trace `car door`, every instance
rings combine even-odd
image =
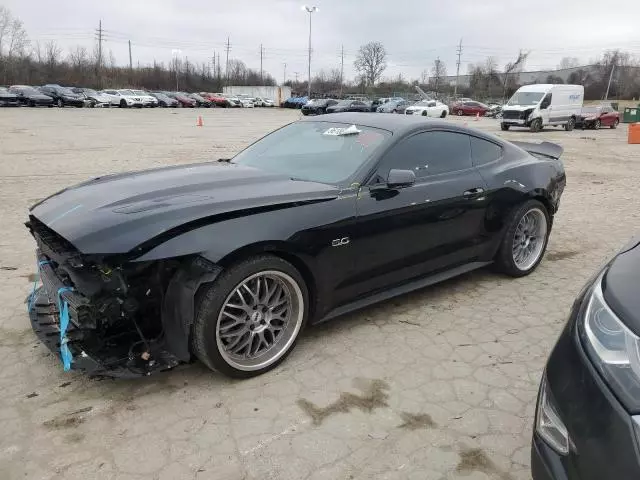
[[[347,281],[349,296],[358,297],[376,290],[472,261],[478,256],[478,238],[483,230],[483,221],[486,204],[483,194],[486,188],[484,180],[472,165],[469,136],[458,132],[439,130],[416,133],[402,140],[390,149],[381,160],[370,182],[360,190],[357,203],[357,224],[351,240],[354,256],[354,275]],[[402,188],[386,188],[386,179],[391,169],[412,170],[416,176],[415,184]]]
[[[609,126],[613,124],[613,118],[612,109],[606,106],[604,106],[601,111],[601,117],[600,115],[601,125],[604,126]]]
[[[539,109],[543,124],[545,125],[549,124],[552,119],[552,115],[553,113],[551,104],[552,100],[552,93],[550,92],[545,95],[540,104]]]

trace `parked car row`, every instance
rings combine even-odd
[[[347,99],[343,100],[331,99],[310,99],[301,107],[302,115],[319,115],[328,113],[347,112],[366,112],[391,113],[426,116],[444,118],[449,114],[449,107],[443,103],[435,100],[423,100],[413,103],[413,104],[402,98],[398,97],[392,98],[382,98],[372,101],[364,99]],[[293,104],[289,98],[289,105]]]
[[[8,87],[0,87],[0,106],[26,106],[35,107],[39,106],[58,107],[118,107],[122,108],[167,107],[171,108],[182,107],[193,108],[197,107],[208,108],[212,107],[235,108],[271,107],[275,105],[271,99],[242,95],[236,96],[205,92],[195,93],[164,91],[148,91],[133,89],[106,89],[99,91],[90,88],[76,87],[66,87],[55,84],[49,84],[38,87],[25,85],[15,85]]]

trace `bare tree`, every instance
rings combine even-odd
[[[78,71],[82,71],[89,66],[90,62],[87,49],[83,46],[77,45],[69,54],[69,62],[74,69]]]
[[[374,86],[381,76],[387,66],[386,61],[386,51],[381,42],[370,42],[360,47],[354,65],[355,69],[360,73],[360,75],[369,86]]]
[[[18,19],[13,19],[11,22],[7,31],[7,55],[10,59],[14,57],[23,57],[30,42],[22,21]]]
[[[579,66],[579,59],[576,57],[563,57],[557,67],[560,70],[575,68]]]
[[[438,57],[434,62],[431,72],[430,84],[434,90],[437,95],[440,87],[442,85],[444,78],[447,74],[446,65]]]
[[[10,11],[5,7],[0,5],[0,56],[2,56],[4,52],[4,43],[8,34],[12,21],[12,16]]]
[[[504,68],[503,89],[503,98],[506,98],[507,90],[510,80],[513,84],[513,78],[509,78],[516,75],[512,75],[521,71],[528,57],[529,53],[522,50],[520,50],[518,55],[516,59],[512,62],[507,63]]]

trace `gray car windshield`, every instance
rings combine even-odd
[[[545,94],[542,92],[516,92],[511,98],[506,105],[535,105],[542,99]]]
[[[233,158],[232,163],[254,167],[268,172],[283,174],[295,179],[331,184],[339,184],[348,179],[373,153],[382,143],[392,135],[389,131],[365,126],[328,122],[299,122],[284,127],[253,144]]]

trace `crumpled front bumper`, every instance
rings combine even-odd
[[[181,363],[176,357],[164,349],[162,345],[154,345],[152,360],[143,362],[138,355],[132,355],[126,339],[112,339],[102,342],[88,335],[86,330],[81,330],[71,322],[67,331],[68,346],[73,356],[71,369],[83,372],[90,376],[128,378],[135,378],[148,375],[173,368]],[[27,305],[30,305],[29,315],[32,328],[37,336],[56,356],[60,358],[60,325],[58,308],[56,304],[51,302],[44,287],[39,287],[27,298]]]

